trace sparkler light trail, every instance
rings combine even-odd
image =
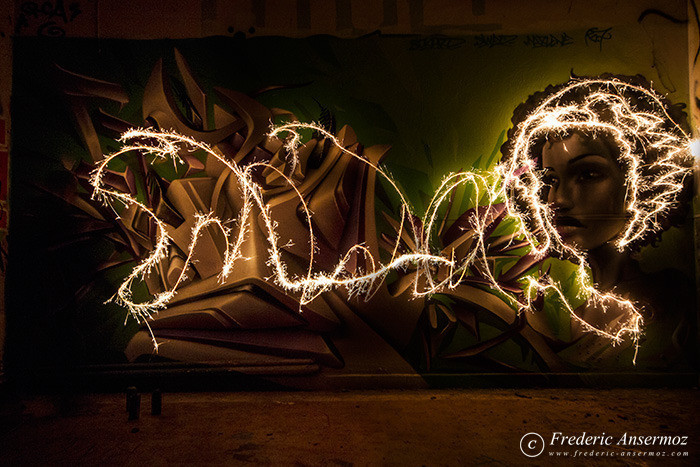
[[[563,242],[552,221],[552,209],[540,199],[543,185],[529,152],[534,138],[549,133],[563,133],[574,129],[611,134],[621,149],[620,157],[627,169],[627,210],[631,215],[624,232],[616,242],[617,248],[623,248],[649,228],[660,228],[655,218],[674,203],[690,170],[677,161],[687,153],[688,141],[686,134],[662,129],[663,116],[635,111],[634,106],[615,92],[606,92],[605,87],[631,86],[617,81],[589,80],[574,83],[548,99],[519,127],[513,155],[490,172],[464,172],[451,174],[444,178],[428,206],[419,226],[415,221],[413,210],[398,186],[380,166],[344,147],[335,136],[317,124],[293,122],[273,127],[268,138],[280,138],[285,135],[289,169],[286,173],[266,162],[238,165],[202,142],[173,132],[138,129],[128,130],[120,139],[124,145],[119,151],[102,159],[92,175],[93,196],[109,205],[136,206],[152,219],[156,227],[155,244],[150,254],[134,268],[119,288],[114,298],[140,323],[146,323],[172,300],[185,280],[202,232],[209,228],[219,229],[225,239],[225,255],[219,278],[223,282],[239,261],[250,260],[241,255],[241,248],[251,228],[249,215],[253,209],[259,210],[268,246],[267,263],[272,271],[271,279],[288,292],[300,294],[300,308],[328,290],[344,286],[350,295],[370,296],[392,270],[414,269],[413,295],[419,297],[455,288],[474,263],[487,264],[488,218],[477,209],[469,221],[475,237],[474,247],[461,259],[453,251],[437,252],[431,247],[439,209],[455,189],[468,184],[474,188],[473,205],[479,207],[480,199],[486,212],[498,203],[505,203],[506,215],[516,219],[531,252],[542,258],[550,251],[566,252],[578,266],[577,278],[583,294],[592,306],[616,310],[624,315],[612,324],[601,328],[593,326],[577,315],[562,293],[560,284],[544,274],[538,277],[526,276],[522,283],[525,298],[519,300],[501,287],[489,267],[484,268],[489,286],[510,300],[519,313],[537,311],[533,304],[534,296],[548,291],[559,296],[570,315],[585,330],[607,338],[617,345],[629,336],[636,345],[643,319],[631,301],[596,289],[587,270],[585,253]],[[389,260],[384,262],[372,256],[366,245],[354,245],[330,271],[317,271],[314,265],[314,253],[317,248],[312,222],[312,213],[292,177],[299,160],[298,149],[302,144],[300,130],[313,130],[345,154],[358,159],[386,180],[401,200],[399,229]],[[231,171],[242,195],[242,207],[236,219],[220,219],[209,213],[200,213],[193,227],[185,265],[172,286],[145,302],[135,303],[131,292],[134,282],[142,279],[165,258],[172,240],[163,221],[150,209],[131,195],[107,187],[102,179],[110,163],[132,151],[150,155],[155,159],[171,159],[176,165],[183,163],[179,155],[184,151],[202,151],[223,164]],[[297,195],[309,234],[309,264],[304,275],[290,275],[282,258],[278,228],[253,172],[262,167],[275,171]],[[633,150],[638,140],[662,154],[653,165],[654,177],[644,175],[644,163]],[[583,104],[560,106],[559,101],[568,91],[593,85],[602,85]],[[594,109],[602,103],[612,109],[615,123],[602,122]],[[407,232],[416,247],[399,255],[402,232]],[[350,271],[349,263],[354,254],[365,259],[366,270]],[[661,103],[657,95],[637,87],[652,102]],[[536,227],[537,235],[527,230],[528,225]],[[154,347],[158,345],[151,330]]]
[[[618,162],[626,171],[625,184],[626,194],[625,209],[628,219],[622,233],[615,239],[615,246],[620,251],[652,232],[663,229],[659,221],[677,202],[685,181],[692,171],[691,141],[681,127],[671,118],[660,96],[645,88],[615,79],[583,79],[573,80],[557,92],[546,98],[518,127],[515,134],[515,142],[508,162],[500,164],[498,169],[514,194],[506,198],[509,213],[527,222],[538,235],[525,228],[523,232],[536,253],[544,254],[550,251],[559,251],[578,265],[577,278],[582,291],[586,295],[591,306],[622,311],[627,316],[611,334],[615,343],[625,334],[637,336],[641,330],[642,316],[631,301],[615,295],[597,290],[587,269],[586,253],[573,245],[564,243],[553,223],[553,209],[541,201],[544,185],[531,151],[536,140],[552,136],[561,139],[575,132],[611,138],[620,152]],[[529,286],[541,290],[554,290],[561,296],[560,290],[554,285],[530,280]],[[567,302],[563,300],[568,311],[585,329],[598,333],[592,326],[577,316]]]
[[[630,215],[624,233],[617,238],[616,245],[620,252],[629,244],[644,235],[648,230],[657,231],[662,228],[657,219],[673,206],[683,186],[684,179],[690,174],[691,153],[689,136],[670,117],[660,97],[650,90],[614,79],[606,80],[587,79],[575,81],[542,102],[518,128],[512,156],[507,164],[503,164],[498,168],[508,182],[512,182],[517,197],[527,205],[526,211],[520,210],[511,202],[512,210],[530,219],[537,231],[544,233],[544,239],[537,251],[553,250],[577,253],[572,247],[565,245],[552,224],[552,211],[540,200],[544,185],[531,154],[533,144],[537,139],[551,135],[565,135],[577,130],[593,135],[602,135],[614,138],[614,143],[620,150],[619,162],[626,168],[626,209]],[[654,111],[640,111],[623,94],[633,92],[646,100],[645,105],[652,107]],[[647,163],[642,155],[653,151],[657,155],[656,160]],[[666,128],[668,122],[673,122],[673,128]],[[598,89],[593,92],[586,92],[593,87]],[[523,167],[530,169],[523,174]]]

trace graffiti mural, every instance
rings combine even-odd
[[[514,112],[511,129],[477,149],[444,142],[466,142],[458,127],[439,130],[440,112],[427,110],[437,121],[424,122],[406,113],[404,108],[439,108],[442,96],[415,98],[415,91],[452,78],[416,75],[433,54],[448,62],[451,54],[513,53],[512,46],[546,54],[531,39],[485,46],[485,38],[464,38],[439,48],[411,39],[372,37],[351,42],[325,38],[212,41],[196,45],[140,44],[114,40],[90,60],[112,70],[65,58],[66,51],[87,57],[95,51],[89,41],[67,41],[44,53],[46,60],[26,67],[42,70],[53,79],[42,84],[35,77],[17,86],[26,117],[19,116],[17,157],[28,161],[12,175],[23,187],[16,254],[32,250],[9,278],[21,285],[11,298],[9,354],[29,356],[34,365],[105,363],[159,363],[226,364],[240,372],[303,386],[301,375],[311,381],[347,376],[544,372],[682,370],[693,363],[694,298],[688,274],[667,268],[647,275],[630,252],[658,242],[665,229],[681,240],[686,224],[691,161],[685,116],[646,81],[624,75],[565,78],[518,106],[537,86],[503,101],[514,103],[498,113]],[[401,51],[406,71],[400,92],[384,99],[374,84],[387,90],[386,70],[371,78],[374,57],[359,59],[369,46]],[[626,255],[615,280],[603,281],[595,253],[602,247]],[[576,47],[588,54],[603,53],[602,40],[570,42],[590,31],[555,35],[558,49]],[[676,307],[667,306],[668,298],[641,293],[649,279],[687,292]],[[566,206],[554,194],[570,182],[585,186],[588,196]],[[617,186],[610,209],[589,196],[604,183]],[[26,299],[29,277],[53,287]],[[592,155],[583,175],[571,174],[572,163]],[[294,49],[266,68],[270,51]],[[459,117],[478,133],[472,107]],[[224,66],[216,59],[232,46],[235,58]],[[42,39],[28,39],[18,47],[39,48]],[[31,112],[45,105],[35,99],[51,102],[43,117]],[[51,129],[43,139],[34,139],[42,125]],[[602,237],[588,242],[587,234],[594,231]],[[594,36],[613,41],[610,31]],[[683,250],[681,241],[665,248]]]

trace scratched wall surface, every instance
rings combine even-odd
[[[449,298],[438,304],[412,300],[377,303],[348,302],[341,295],[324,299],[330,314],[312,307],[308,313],[335,315],[326,325],[307,324],[302,332],[279,335],[276,326],[290,326],[280,318],[268,327],[238,315],[240,307],[256,308],[256,303],[242,300],[234,305],[203,302],[196,311],[183,302],[180,317],[211,308],[232,307],[235,326],[221,346],[201,320],[180,321],[176,330],[161,331],[172,345],[151,356],[148,337],[118,304],[104,303],[142,254],[132,248],[126,256],[106,215],[75,200],[87,193],[79,178],[98,153],[116,150],[116,128],[144,124],[155,71],[160,68],[178,98],[180,112],[193,100],[183,75],[182,62],[211,101],[220,104],[216,88],[251,95],[265,107],[288,110],[303,121],[328,121],[331,115],[335,127],[351,126],[361,146],[390,145],[383,163],[419,214],[445,174],[487,165],[497,159],[514,109],[531,94],[570,77],[602,74],[643,75],[675,104],[688,102],[688,46],[686,2],[580,2],[551,6],[548,2],[514,3],[496,8],[489,2],[407,1],[360,2],[348,0],[324,1],[152,2],[149,8],[128,8],[115,1],[54,1],[44,2],[15,1],[12,179],[13,232],[8,293],[8,362],[16,371],[52,366],[174,360],[227,362],[243,372],[279,379],[293,374],[317,381],[355,375],[411,374],[611,369],[603,365],[557,366],[574,352],[553,344],[546,352],[526,338],[514,337],[501,320],[449,312]],[[643,251],[640,264],[650,273],[676,269],[685,281],[693,278],[692,230],[689,223],[665,234],[660,246]],[[662,349],[649,350],[636,370],[688,371],[687,355],[663,365]],[[192,128],[223,116],[213,107],[188,122]],[[614,369],[632,370],[630,349],[616,356]],[[477,352],[464,357],[425,359],[436,352],[457,354],[465,347]],[[557,314],[555,338],[566,340],[566,321]],[[131,160],[115,170],[128,186]],[[214,289],[204,289],[189,301],[212,300]],[[392,195],[377,193],[377,206],[393,204]],[[135,292],[141,298],[157,289],[146,283]],[[426,343],[422,329],[445,331]],[[388,227],[377,209],[378,232]],[[256,298],[274,296],[273,290],[253,293]],[[474,350],[482,342],[490,342],[483,352]],[[280,297],[266,301],[280,307]],[[673,334],[659,328],[650,334]]]
[[[7,250],[8,206],[7,208],[9,173],[10,102],[12,65],[12,45],[11,41],[12,19],[12,9],[9,4],[7,9],[2,10],[8,12],[0,18],[0,156],[0,380],[2,380],[4,372],[5,326],[5,279]]]
[[[25,36],[34,35],[139,39],[203,37],[217,35],[251,34],[302,37],[314,34],[329,34],[341,37],[355,37],[380,30],[386,34],[494,34],[548,33],[592,26],[602,29],[636,22],[643,11],[655,9],[673,18],[683,21],[687,13],[687,1],[662,2],[653,0],[611,2],[606,0],[576,1],[555,3],[544,0],[532,0],[525,2],[510,0],[495,4],[480,0],[465,1],[451,0],[385,0],[374,2],[355,0],[300,0],[296,1],[264,0],[248,0],[187,2],[183,0],[151,0],[141,9],[117,0],[60,0],[38,1],[15,0],[17,34]]]

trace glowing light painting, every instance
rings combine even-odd
[[[351,294],[368,299],[391,271],[411,269],[416,271],[413,281],[413,297],[427,296],[457,287],[470,267],[482,264],[490,289],[506,298],[518,314],[536,312],[535,300],[545,292],[559,295],[568,312],[585,330],[606,338],[614,345],[629,339],[637,345],[642,326],[642,316],[632,300],[596,288],[587,269],[586,254],[574,245],[565,244],[554,226],[552,207],[542,200],[543,183],[535,162],[528,154],[534,137],[577,130],[610,135],[621,149],[620,158],[626,169],[626,210],[629,215],[624,231],[616,240],[616,247],[621,250],[646,232],[661,229],[656,218],[674,204],[690,171],[690,140],[679,127],[670,132],[662,127],[664,108],[658,96],[646,89],[636,88],[659,112],[641,112],[617,90],[632,85],[614,80],[577,80],[547,99],[518,128],[513,153],[490,172],[464,172],[448,174],[441,182],[419,223],[415,222],[415,211],[392,178],[382,167],[346,148],[326,129],[319,124],[294,122],[272,127],[267,138],[285,139],[288,159],[286,174],[266,161],[238,165],[204,143],[172,131],[145,129],[129,130],[121,136],[123,147],[100,162],[91,179],[95,196],[113,207],[116,213],[125,206],[135,205],[148,214],[157,227],[157,240],[149,256],[133,269],[116,293],[115,300],[126,307],[133,318],[145,324],[174,298],[187,275],[200,234],[206,228],[217,228],[226,239],[226,252],[219,279],[223,281],[240,262],[252,260],[242,255],[240,248],[249,232],[249,213],[254,207],[260,211],[264,223],[269,255],[267,261],[273,272],[269,278],[288,292],[301,294],[300,305],[308,303],[332,288],[344,287]],[[313,261],[317,245],[312,224],[313,213],[296,187],[294,174],[302,141],[301,130],[311,130],[326,138],[341,151],[358,159],[385,178],[401,201],[398,232],[408,231],[412,241],[411,251],[401,251],[401,235],[397,235],[389,261],[380,261],[362,244],[353,245],[333,269],[320,270]],[[172,287],[141,303],[132,300],[132,287],[166,257],[171,238],[163,221],[133,196],[107,187],[102,179],[110,163],[132,151],[151,155],[154,159],[169,159],[180,165],[182,153],[201,151],[225,164],[234,176],[243,197],[243,207],[235,218],[218,218],[212,213],[200,213],[192,230],[186,263]],[[561,284],[544,273],[525,275],[519,284],[525,292],[518,296],[500,286],[486,260],[486,243],[491,233],[487,219],[490,208],[505,202],[505,215],[516,219],[520,233],[508,240],[513,243],[525,241],[531,254],[539,258],[555,252],[577,264],[577,278],[583,299],[604,310],[614,308],[620,316],[603,327],[596,327],[577,315],[561,291]],[[262,167],[277,172],[296,193],[309,229],[308,247],[310,258],[305,275],[290,274],[282,258],[277,224],[253,175],[253,171]],[[462,259],[452,250],[435,251],[432,238],[438,227],[438,213],[456,189],[464,185],[474,186],[473,204],[480,208],[470,220],[476,246]],[[561,96],[593,86],[597,88],[581,104],[561,105]],[[661,154],[651,166],[646,166],[632,148],[640,144]],[[352,272],[346,265],[353,255],[364,258],[367,269]],[[593,109],[602,105],[609,109],[614,123],[603,121]],[[153,346],[159,346],[152,331]]]

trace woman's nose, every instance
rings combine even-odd
[[[573,204],[572,197],[570,191],[565,184],[559,183],[551,187],[550,187],[548,195],[548,202],[554,209],[563,210],[567,210],[572,208]]]

